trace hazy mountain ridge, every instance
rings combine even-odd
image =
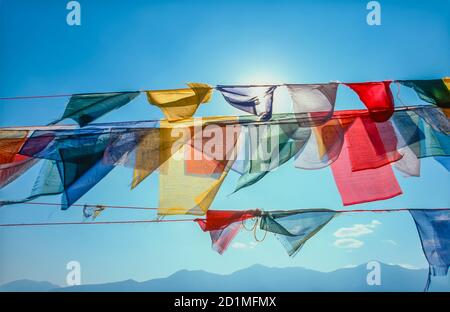
[[[371,286],[367,284],[366,279],[368,273],[365,264],[351,268],[345,268],[326,273],[298,267],[276,268],[271,268],[260,265],[255,265],[227,275],[223,275],[197,270],[193,271],[181,270],[167,277],[140,282],[129,280],[110,283],[74,286],[62,288],[47,282],[36,282],[24,280],[13,282],[0,286],[0,291],[101,291],[191,291],[195,292],[206,291],[344,291],[422,291],[426,282],[428,270],[424,269],[414,270],[392,265],[381,264],[381,285]],[[438,290],[450,291],[447,284],[446,288]]]

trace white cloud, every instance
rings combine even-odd
[[[259,244],[257,242],[251,241],[249,244],[250,248],[253,248],[257,246]]]
[[[349,264],[342,267],[343,268],[354,268],[358,266],[359,265]]]
[[[256,247],[257,243],[257,242],[252,241],[247,244],[248,243],[236,242],[232,243],[231,247],[237,249],[244,249],[248,248],[252,249]]]
[[[248,247],[245,243],[238,242],[234,242],[231,246],[232,248],[239,249],[244,249]]]
[[[383,242],[390,244],[395,246],[398,245],[396,241],[389,239],[387,240],[383,240]]]
[[[407,269],[415,270],[419,269],[419,268],[410,264],[404,263],[406,264],[398,264],[399,266]]]
[[[371,223],[367,224],[354,224],[353,226],[349,227],[344,227],[337,230],[334,234],[334,236],[341,238],[350,237],[358,237],[364,235],[366,235],[372,233],[375,228],[382,223],[377,220],[372,220]]]
[[[359,248],[363,246],[364,244],[365,243],[361,241],[353,238],[342,238],[344,239],[339,239],[334,242],[334,245],[339,248],[352,249]]]

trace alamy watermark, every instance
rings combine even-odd
[[[381,25],[381,6],[379,2],[377,1],[370,1],[369,3],[368,1],[366,8],[369,12],[367,15],[366,20],[368,25],[373,26],[377,26]]]
[[[69,12],[66,17],[66,19],[67,25],[72,26],[80,26],[81,24],[81,6],[79,2],[77,1],[69,1],[66,6],[66,9],[70,11]]]
[[[369,271],[366,277],[366,281],[369,286],[377,286],[381,285],[381,266],[379,262],[375,261],[371,261],[367,263],[366,268]]]
[[[72,260],[67,263],[66,268],[69,271],[66,276],[66,282],[68,286],[72,286],[81,285],[81,266],[79,262],[78,261]]]

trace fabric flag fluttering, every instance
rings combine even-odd
[[[299,128],[296,122],[290,123],[264,125],[248,126],[244,127],[245,131],[244,142],[240,142],[245,145],[249,152],[245,156],[244,171],[238,181],[235,192],[241,189],[249,186],[260,180],[271,171],[277,168],[288,161],[297,154],[307,141],[311,133],[310,128]]]
[[[390,85],[391,81],[384,81],[380,82],[374,82],[352,83],[346,83],[346,85],[356,92],[360,99],[368,109],[371,116],[375,121],[385,121],[390,118],[394,111],[394,102],[392,94],[390,89]]]
[[[209,232],[211,237],[212,244],[212,248],[220,254],[223,253],[240,230],[244,221],[259,216],[261,212],[259,210],[237,211],[208,210],[206,214],[206,219],[196,219],[196,221],[204,232]]]
[[[64,186],[61,178],[58,166],[56,161],[44,159],[41,163],[41,167],[38,174],[31,191],[27,197],[20,199],[15,199],[1,202],[1,205],[6,205],[24,203],[35,199],[42,196],[55,195],[61,194],[64,190]],[[29,158],[36,161],[40,159],[37,158]]]
[[[14,162],[15,157],[26,140],[28,135],[28,131],[24,131],[18,130],[17,131],[11,130],[0,130],[0,164],[6,164]]]
[[[260,228],[269,232],[275,233],[283,245],[290,256],[295,256],[305,243],[318,232],[335,216],[337,212],[325,209],[308,209],[304,210],[282,211],[264,212],[261,217]]]
[[[356,121],[346,130],[344,144],[337,160],[331,164],[332,171],[336,184],[344,205],[349,205],[387,199],[400,195],[402,191],[398,183],[388,159],[385,154],[376,153],[376,149],[369,149],[364,145],[359,145],[361,138],[367,142],[367,133],[363,123]],[[368,169],[356,171],[352,171],[352,165],[360,157],[366,157],[376,160],[374,164]],[[378,163],[387,163],[382,166],[374,166]],[[382,147],[377,150],[383,150]]]
[[[167,161],[160,166],[159,179],[159,202],[158,215],[165,215],[184,214],[203,215],[208,210],[225,178],[230,170],[236,157],[236,138],[239,134],[239,128],[218,127],[214,127],[216,134],[208,140],[204,140],[203,135],[203,127],[201,123],[199,131],[194,126],[194,132],[188,131],[190,140],[179,148],[172,148],[173,152]],[[214,146],[216,150],[222,151],[215,157],[207,146]]]
[[[420,238],[423,250],[429,264],[429,276],[425,290],[428,290],[431,280],[431,276],[443,276],[448,275],[450,264],[450,210],[437,210],[416,209],[412,210],[409,210],[415,222]]]
[[[84,205],[83,208],[83,216],[85,220],[90,219],[95,220],[106,208],[105,206],[101,205]]]
[[[60,158],[57,162],[63,183],[64,187],[64,192],[62,202],[62,209],[68,208],[111,170],[113,166],[108,164],[101,163],[105,149],[110,141],[110,133],[104,134],[94,135],[90,137],[89,144],[78,145],[77,141],[75,145],[63,145],[58,147],[59,156]]]
[[[397,137],[392,124],[390,120],[382,122],[375,122],[368,116],[356,118],[352,125],[351,124],[350,134],[345,136],[348,146],[348,148],[354,152],[349,154],[351,161],[352,171],[357,171],[369,169],[375,169],[396,161],[400,160],[403,156],[397,151],[398,145]]]
[[[137,141],[132,133],[108,133],[99,135],[96,141],[90,146],[84,146],[80,155],[80,149],[65,148],[60,150],[60,155],[62,162],[57,162],[60,166],[60,172],[64,172],[63,180],[64,184],[63,204],[62,209],[68,208],[104,178],[121,160],[124,155],[130,152],[136,145]]]
[[[325,124],[312,128],[312,133],[304,147],[299,152],[295,157],[295,161],[294,164],[296,168],[312,170],[319,169],[329,166],[332,163],[339,157],[342,147],[344,139],[344,134],[347,127],[353,122],[353,118],[341,118],[336,115],[334,119],[329,120]]]
[[[64,210],[68,208],[106,176],[129,150],[134,148],[137,141],[129,139],[134,133],[112,132],[108,130],[97,130],[76,129],[70,130],[44,131],[35,131],[32,137],[28,139],[19,153],[36,160],[44,159],[43,166],[30,196],[22,200],[10,201],[9,203],[25,202],[40,196],[58,194],[63,193],[61,208]]]
[[[273,95],[277,86],[216,86],[216,89],[220,91],[227,102],[234,107],[242,111],[258,116],[260,120],[270,120],[272,116]]]
[[[450,92],[448,86],[448,78],[443,79],[421,80],[403,80],[397,81],[406,86],[415,90],[419,97],[424,101],[438,106],[439,107],[446,109],[450,108]]]
[[[209,85],[200,83],[188,83],[189,88],[168,90],[147,91],[147,96],[149,103],[158,107],[161,109],[165,116],[170,121],[176,121],[192,117],[200,105],[201,104],[209,102],[212,96],[212,89]]]
[[[138,92],[122,92],[118,93],[107,93],[85,94],[76,94],[71,97],[68,103],[61,119],[54,122],[55,123],[67,118],[71,118],[75,121],[82,127],[101,117],[102,116],[111,111],[119,108],[127,104],[140,94]]]
[[[1,158],[3,162],[0,165],[0,189],[17,179],[37,163],[39,159],[21,152],[25,147],[30,145],[30,137],[27,137],[29,131],[12,131],[9,130],[0,132],[0,140]],[[53,138],[49,136],[39,141],[36,148],[35,146],[35,151],[43,149],[48,145]]]
[[[35,158],[26,157],[22,157],[22,159],[17,161],[13,161],[12,163],[8,164],[0,164],[0,189],[6,186],[11,183],[22,175],[39,161],[39,159]]]
[[[293,110],[295,115],[302,118],[298,118],[299,125],[302,127],[307,127],[321,125],[330,119],[334,111],[336,96],[338,85],[337,83],[331,83],[327,84],[288,84],[286,86],[291,96],[293,104]],[[310,118],[304,118],[305,115]]]
[[[142,132],[141,137],[135,151],[135,165],[133,173],[133,178],[131,188],[134,188],[147,177],[156,170],[166,161],[170,158],[172,151],[172,146],[174,145],[175,141],[181,139],[177,136],[171,135],[172,129],[161,124],[162,128],[148,129]]]

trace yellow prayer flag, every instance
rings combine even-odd
[[[172,148],[173,153],[168,160],[161,165],[159,179],[159,204],[158,215],[164,215],[188,214],[199,215],[204,215],[211,205],[219,189],[230,169],[237,155],[233,152],[236,146],[235,131],[229,131],[225,125],[219,123],[225,118],[221,117],[203,118],[200,124],[201,131],[197,128],[197,124],[193,120],[189,129],[195,129],[190,133],[195,135],[190,140],[177,149]],[[215,119],[218,123],[216,130],[222,134],[221,136],[204,138],[203,133],[204,125],[207,124],[211,125]],[[221,159],[216,159],[205,150],[206,146],[211,145],[211,143],[216,144],[216,148],[219,148],[221,152],[215,154]],[[199,151],[201,157],[196,159],[194,154]],[[200,147],[195,145],[200,142]],[[199,138],[196,136],[203,136]]]
[[[185,119],[193,116],[200,104],[208,102],[211,98],[212,94],[212,89],[209,85],[200,83],[188,83],[189,88],[168,90],[151,91],[147,91],[147,96],[149,103],[159,107],[169,121],[175,121]]]

